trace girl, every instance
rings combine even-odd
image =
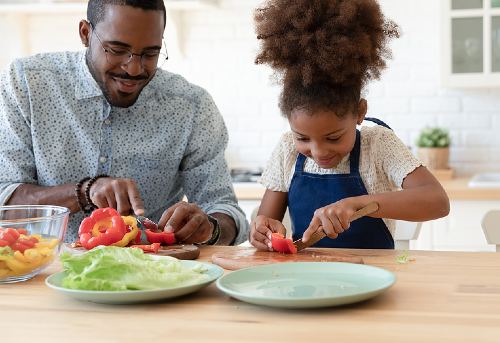
[[[307,241],[315,231],[322,230],[328,235],[314,246],[322,247],[361,248],[394,248],[395,218],[410,221],[424,221],[446,216],[449,211],[449,199],[440,184],[384,123],[374,120],[378,125],[356,129],[366,119],[367,101],[360,96],[368,81],[379,78],[390,54],[387,44],[390,38],[399,37],[397,25],[385,19],[376,0],[269,0],[257,11],[255,17],[257,34],[262,43],[261,50],[256,60],[256,64],[269,64],[275,71],[283,87],[279,105],[284,116],[288,119],[291,131],[283,135],[262,176],[261,183],[267,188],[256,218],[252,223],[250,242],[259,250],[271,250],[271,232],[285,232],[281,221],[288,205],[293,227],[293,239]],[[350,224],[349,217],[371,202],[378,202],[379,210]]]

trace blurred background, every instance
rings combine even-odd
[[[380,81],[371,83],[366,90],[370,115],[386,121],[403,141],[416,153],[416,142],[421,130],[426,127],[438,127],[448,131],[450,136],[449,161],[444,179],[459,178],[468,185],[472,175],[485,172],[498,173],[499,177],[483,194],[452,198],[452,212],[444,230],[460,225],[474,226],[478,233],[477,238],[471,238],[465,228],[454,244],[449,235],[439,245],[432,230],[426,244],[432,248],[483,249],[486,243],[480,231],[480,222],[483,215],[489,208],[500,208],[500,164],[500,0],[380,0],[384,13],[400,25],[402,32],[401,38],[391,43],[393,57]],[[230,139],[226,155],[228,163],[234,174],[250,175],[249,180],[254,181],[266,163],[281,134],[288,129],[288,123],[281,117],[277,104],[279,89],[273,82],[269,68],[254,65],[258,44],[253,26],[253,11],[262,2],[255,0],[166,0],[167,12],[167,28],[165,34],[169,55],[168,63],[164,67],[207,89],[214,98],[224,118],[229,131]],[[0,68],[4,68],[12,59],[41,52],[82,49],[78,34],[78,22],[86,17],[86,1],[37,0],[11,1],[1,0],[0,5],[0,34],[2,45]],[[258,204],[259,195],[250,196],[240,195],[240,201],[252,200],[252,205]],[[466,218],[457,215],[465,210],[468,214]],[[235,181],[246,181],[236,176]]]

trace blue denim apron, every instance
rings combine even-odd
[[[295,170],[288,193],[288,204],[293,230],[293,240],[300,239],[309,225],[315,210],[333,203],[345,198],[364,195],[368,194],[359,173],[360,139],[360,133],[357,129],[355,144],[350,154],[350,174],[313,174],[302,171],[307,157],[299,153],[295,166]],[[394,241],[387,227],[381,218],[363,217],[352,222],[349,229],[340,234],[336,239],[324,238],[313,246],[317,247],[348,248],[383,249],[394,249]],[[378,124],[388,127],[386,124],[374,118],[364,118]]]

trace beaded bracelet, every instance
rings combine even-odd
[[[84,194],[82,194],[81,188],[86,181],[90,180],[90,177],[85,177],[78,182],[75,187],[75,195],[77,199],[78,205],[80,209],[80,210],[87,214],[88,213],[92,210],[92,205],[88,204],[89,203],[84,203],[82,199],[85,199]]]
[[[98,175],[91,178],[90,179],[87,184],[85,190],[85,198],[87,202],[88,205],[92,207],[92,210],[96,209],[97,207],[92,201],[90,195],[90,190],[93,184],[100,178],[104,178],[109,177],[109,175],[103,174],[99,175]]]

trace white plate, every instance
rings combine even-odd
[[[392,272],[379,268],[367,265],[335,262],[292,262],[265,265],[238,270],[228,274],[217,280],[217,287],[227,294],[237,299],[254,304],[274,307],[293,308],[312,308],[342,305],[362,301],[373,297],[381,293],[394,284],[395,276]]]
[[[218,266],[212,264],[194,261],[183,260],[179,261],[186,267],[192,267],[200,264],[204,266],[207,271],[205,273],[210,277],[206,280],[195,284],[177,287],[165,288],[150,290],[124,291],[101,291],[79,290],[65,288],[61,286],[63,278],[65,277],[65,272],[60,272],[53,274],[46,278],[45,282],[47,286],[61,293],[79,300],[87,301],[106,304],[127,304],[145,302],[149,302],[163,300],[181,296],[197,291],[205,287],[223,275],[223,269]]]

